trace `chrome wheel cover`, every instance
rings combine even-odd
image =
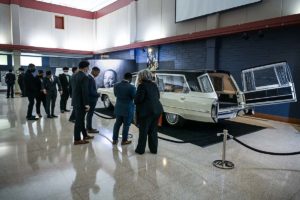
[[[179,121],[179,117],[180,119],[179,115],[170,113],[166,113],[165,116],[166,114],[166,121],[171,125],[176,125]]]

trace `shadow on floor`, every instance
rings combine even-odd
[[[168,136],[173,137],[179,140],[185,141],[196,140],[189,143],[203,147],[209,146],[217,143],[222,142],[223,138],[217,136],[217,133],[223,132],[223,129],[227,129],[230,134],[236,137],[256,132],[265,128],[265,127],[247,124],[238,122],[228,121],[219,122],[218,124],[209,123],[205,123],[187,120],[182,127],[169,126],[165,122],[163,126],[158,129],[160,133]],[[109,116],[113,117],[113,110],[109,110],[104,108],[96,108],[96,112]]]

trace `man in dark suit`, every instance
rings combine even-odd
[[[35,79],[33,75],[36,69],[34,64],[30,64],[29,63],[28,68],[24,76],[24,90],[25,94],[28,98],[29,104],[28,103],[27,117],[26,115],[27,120],[34,120],[38,119],[36,117],[32,115],[32,112],[34,104],[34,100],[37,94],[37,91]]]
[[[61,84],[58,78],[54,75],[52,75],[51,71],[47,71],[46,73],[46,77],[44,79],[44,91],[46,95],[47,109],[47,117],[50,118],[55,118],[58,116],[54,115],[55,106],[55,102],[57,97],[57,88],[58,86],[58,90],[62,95],[62,91]],[[51,111],[50,108],[50,106],[51,107]],[[51,106],[50,105],[51,103]]]
[[[70,85],[69,86],[69,90],[70,98],[72,98],[72,86],[71,82],[72,84],[72,79],[75,73],[78,72],[78,68],[76,67],[72,67],[72,73],[73,73],[71,77]],[[73,123],[75,122],[75,114],[74,107],[73,109],[70,116],[69,121]]]
[[[21,91],[21,97],[25,97],[24,86],[24,70],[23,68],[19,68],[19,72],[18,79],[17,81]]]
[[[130,84],[132,80],[132,76],[131,73],[126,73],[124,76],[124,80],[118,83],[114,86],[114,93],[116,97],[116,103],[114,112],[116,116],[116,121],[114,125],[113,132],[113,143],[114,145],[118,143],[118,138],[119,130],[122,124],[123,124],[122,136],[122,141],[121,145],[131,144],[131,141],[128,141],[128,133],[132,120],[133,120],[134,106],[133,100],[134,100],[136,92],[136,88],[132,85]]]
[[[66,109],[67,100],[68,100],[70,94],[69,93],[69,88],[71,76],[68,73],[69,69],[68,67],[64,67],[63,70],[64,73],[60,74],[59,77],[60,82],[62,87],[62,93],[60,101],[60,107],[61,113],[68,112],[71,110]]]
[[[37,89],[36,104],[36,112],[39,117],[42,117],[40,110],[41,104],[42,103],[45,110],[47,113],[47,109],[46,96],[44,92],[44,74],[43,70],[38,70],[38,73],[35,78],[36,82]]]
[[[88,75],[89,81],[88,85],[89,91],[89,103],[90,109],[87,114],[86,120],[86,124],[87,132],[90,133],[98,133],[100,132],[96,129],[92,128],[92,119],[95,108],[100,94],[97,93],[97,91],[95,79],[100,73],[100,69],[97,67],[93,67],[91,72],[92,73]]]
[[[89,66],[89,62],[85,61],[81,61],[79,64],[79,71],[73,75],[71,80],[72,90],[72,104],[73,108],[75,111],[75,120],[76,122],[74,128],[74,145],[77,145],[89,143],[87,140],[93,138],[93,136],[89,136],[86,131],[85,126],[85,116],[86,112],[88,112],[90,108],[89,104],[88,87],[88,81],[89,81],[86,73],[88,72]],[[83,136],[83,140],[81,140],[81,132]]]
[[[12,99],[13,97],[14,99],[14,86],[16,78],[14,73],[13,75],[11,68],[7,74],[6,74],[5,78],[5,82],[7,85],[7,97],[8,99],[10,95]]]

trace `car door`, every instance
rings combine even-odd
[[[182,115],[180,114],[184,113],[186,96],[190,91],[185,76],[181,74],[156,74],[156,80],[161,96],[160,100],[164,107],[165,112],[177,114]]]
[[[244,92],[245,102],[247,106],[259,106],[276,104],[281,103],[295,102],[297,101],[294,84],[287,61],[278,63],[270,64],[242,70],[242,79]]]

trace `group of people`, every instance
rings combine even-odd
[[[113,129],[113,145],[118,145],[118,140],[120,127],[123,125],[121,145],[127,145],[132,143],[128,139],[128,133],[130,126],[133,121],[134,113],[136,113],[136,122],[139,129],[139,135],[138,144],[135,150],[136,153],[141,154],[145,152],[147,137],[149,148],[151,153],[156,154],[158,146],[158,139],[157,135],[158,121],[163,111],[163,107],[159,100],[160,98],[160,94],[157,86],[153,81],[153,74],[148,70],[141,70],[138,75],[138,86],[137,88],[131,83],[132,79],[132,73],[126,73],[123,80],[114,85],[114,94],[116,97],[116,103],[114,112],[116,119]],[[99,75],[100,71],[97,67],[93,67],[91,74],[87,75],[89,67],[89,62],[85,61],[79,62],[79,71],[73,75],[71,83],[72,89],[72,105],[75,112],[74,143],[74,145],[85,144],[89,143],[88,139],[93,139],[93,136],[87,135],[87,129],[85,129],[85,115],[92,115],[91,110],[94,110],[99,95],[96,91],[96,87],[95,78]]]
[[[87,135],[86,132],[93,133],[99,133],[97,129],[92,128],[92,119],[94,110],[98,99],[100,95],[97,92],[95,79],[99,74],[101,70],[97,67],[93,68],[90,74],[87,74],[89,64],[86,60],[79,63],[79,70],[76,66],[72,68],[73,75],[71,77],[68,73],[70,68],[64,67],[63,69],[63,73],[58,76],[53,75],[51,71],[46,71],[46,76],[44,76],[43,70],[38,70],[37,75],[33,76],[36,69],[34,64],[29,64],[26,72],[23,77],[24,96],[27,96],[29,102],[26,116],[27,120],[38,120],[41,116],[41,104],[43,105],[48,118],[56,118],[57,116],[54,112],[58,91],[60,95],[60,109],[61,113],[70,112],[67,108],[67,102],[70,96],[72,99],[73,110],[72,112],[69,121],[79,123],[75,123],[76,130],[78,133],[78,127],[85,118],[85,113],[83,114],[76,110],[79,96],[85,92],[85,96],[88,100],[86,105],[90,108],[87,111],[86,121],[87,126],[84,134],[84,139],[90,139],[94,137]],[[78,82],[77,77],[82,74],[81,71],[88,80],[87,84],[87,88],[78,95],[78,89],[76,83],[84,85],[86,82]],[[36,104],[36,113],[39,117],[32,115],[34,104]],[[76,138],[74,144],[78,144]]]
[[[113,143],[115,146],[118,142],[118,137],[119,129],[123,123],[122,138],[121,145],[131,144],[131,141],[128,141],[128,131],[132,121],[133,121],[134,111],[136,115],[136,123],[139,129],[139,135],[138,144],[135,150],[136,153],[143,154],[145,151],[146,144],[148,136],[148,145],[151,153],[156,154],[158,145],[157,131],[159,118],[163,111],[163,108],[159,100],[160,98],[160,94],[157,85],[153,82],[153,78],[152,73],[148,70],[143,70],[138,73],[138,85],[137,90],[134,85],[130,84],[132,80],[132,76],[130,73],[126,73],[123,80],[114,86],[114,93],[116,97],[116,103],[114,112],[116,116],[116,121],[114,125],[113,132]]]
[[[71,115],[69,121],[75,122],[74,127],[74,145],[86,144],[95,137],[87,133],[98,133],[100,132],[92,127],[92,118],[98,99],[100,95],[97,91],[95,79],[100,73],[100,69],[94,66],[89,74],[89,61],[80,61],[78,68],[72,68],[73,76],[68,75],[68,68],[63,68],[64,72],[57,77],[50,72],[52,71],[47,71],[45,78],[41,69],[34,78],[35,66],[30,64],[24,76],[24,96],[26,95],[29,102],[27,116],[28,121],[37,119],[32,113],[35,98],[36,100],[36,112],[41,118],[40,105],[43,104],[48,118],[58,117],[54,114],[55,103],[58,91],[61,95],[60,108],[62,113],[71,111],[66,108],[68,98],[71,97],[72,101],[73,110]],[[114,85],[114,94],[116,97],[116,103],[114,111],[116,119],[113,129],[113,145],[118,145],[119,129],[123,124],[122,133],[122,138],[121,145],[127,145],[132,143],[128,138],[128,133],[130,126],[133,121],[134,116],[136,116],[135,121],[139,129],[139,135],[138,144],[135,150],[136,153],[141,154],[145,152],[146,145],[148,137],[148,145],[151,153],[157,154],[158,140],[157,136],[158,120],[164,110],[159,100],[160,94],[157,86],[153,81],[153,74],[148,70],[143,70],[138,73],[137,88],[132,83],[132,73],[126,73],[123,80]]]
[[[46,75],[44,77],[44,71],[39,69],[35,77],[33,73],[37,70],[36,69],[34,64],[29,64],[28,68],[23,77],[23,88],[22,95],[27,97],[29,102],[28,107],[27,114],[26,116],[27,120],[36,120],[42,117],[41,110],[40,108],[42,103],[48,118],[56,118],[57,116],[54,112],[58,91],[61,96],[60,105],[61,113],[71,111],[66,108],[67,101],[69,97],[69,87],[70,77],[68,74],[68,68],[63,68],[64,73],[59,75],[59,77],[55,76],[50,70],[46,71]],[[36,113],[39,118],[31,114],[35,103],[36,107]]]

